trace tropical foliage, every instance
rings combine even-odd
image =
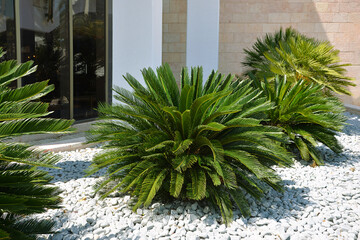
[[[350,95],[347,86],[356,86],[351,82],[352,78],[346,77],[346,70],[344,67],[351,64],[340,64],[339,51],[335,49],[328,41],[319,41],[299,33],[290,27],[285,30],[282,29],[274,34],[267,34],[264,39],[258,39],[251,49],[245,49],[246,58],[243,64],[249,68],[249,71],[261,78],[265,77],[271,82],[275,75],[287,75],[289,80],[297,81],[302,80],[309,83],[317,83],[326,87],[327,91],[331,91],[337,93]]]
[[[37,166],[48,167],[52,167],[57,160],[57,158],[51,154],[46,154],[35,150],[31,150],[27,144],[13,143],[7,138],[27,134],[63,132],[69,131],[72,121],[47,118],[48,112],[48,104],[38,101],[38,99],[53,90],[54,86],[48,85],[48,81],[39,82],[14,89],[7,87],[13,82],[20,78],[33,73],[36,69],[30,61],[23,64],[19,64],[13,60],[8,61],[4,61],[0,63],[0,239],[16,239],[20,240],[35,239],[37,234],[45,234],[50,232],[53,225],[51,221],[31,219],[29,215],[36,213],[41,213],[45,211],[49,208],[57,208],[60,201],[59,192],[59,188],[47,186],[52,178],[44,171],[39,170]],[[0,58],[5,54],[0,47]]]
[[[274,104],[274,108],[267,111],[268,116],[268,120],[263,123],[266,125],[271,125],[281,128],[291,140],[291,144],[295,146],[299,150],[301,157],[305,160],[313,160],[313,165],[323,165],[323,159],[316,147],[318,143],[322,143],[336,153],[342,152],[342,147],[335,136],[337,132],[342,130],[346,119],[343,114],[344,110],[343,104],[335,97],[328,96],[324,96],[323,91],[323,86],[316,84],[309,84],[304,80],[298,80],[294,86],[293,80],[289,80],[286,76],[276,76],[274,80],[274,85],[271,85],[266,79],[261,81],[252,75],[253,83],[262,89],[268,100]]]
[[[182,70],[180,91],[169,66],[165,65],[158,68],[156,73],[150,68],[142,71],[146,87],[142,86],[135,78],[126,73],[125,79],[133,89],[133,93],[123,88],[116,88],[116,99],[122,104],[114,105],[102,105],[99,109],[101,121],[90,132],[89,142],[106,142],[105,151],[96,156],[88,171],[89,175],[108,166],[108,173],[96,190],[103,191],[104,198],[114,191],[127,192],[133,195],[137,201],[133,208],[134,210],[141,206],[149,206],[156,195],[191,200],[209,199],[218,206],[226,223],[231,219],[234,202],[245,216],[249,214],[248,204],[243,194],[248,193],[259,199],[266,185],[281,191],[280,180],[271,168],[273,164],[288,166],[292,161],[287,151],[280,144],[288,141],[277,127],[260,125],[265,111],[273,106],[261,95],[261,91],[251,87],[251,82],[242,82],[234,81],[231,75],[225,77],[213,71],[203,86],[202,68],[192,68],[190,77],[186,68]]]

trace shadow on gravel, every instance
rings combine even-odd
[[[295,182],[290,180],[283,180],[284,188],[284,192],[279,192],[272,190],[265,194],[263,198],[255,204],[252,204],[251,208],[252,216],[248,219],[248,223],[252,223],[257,224],[260,219],[272,219],[278,221],[291,217],[298,219],[304,214],[303,210],[307,207],[316,204],[309,200],[308,192],[309,194],[310,190],[308,187],[303,188],[295,187]]]
[[[314,205],[314,203],[308,200],[308,194],[311,190],[307,187],[303,188],[295,187],[295,182],[290,180],[283,180],[284,192],[280,193],[270,189],[259,202],[251,199],[250,198],[252,217],[245,219],[245,224],[262,226],[262,221],[273,220],[277,222],[281,221],[282,219],[287,220],[290,218],[299,219],[306,213],[304,209],[309,206]],[[70,224],[67,223],[68,219],[68,215],[72,212],[64,212],[63,214],[54,216],[52,218],[57,220],[56,229],[61,229],[61,231],[49,237],[48,239],[62,239],[67,236],[65,239],[79,239],[84,236],[86,232],[94,233],[100,235],[106,234],[102,230],[98,228],[94,230],[93,227],[97,222],[102,220],[93,219],[93,221],[82,221],[78,219]],[[166,215],[170,214],[171,209],[175,210],[179,206],[185,207],[185,204],[180,202],[175,202],[170,204],[160,205],[151,210],[157,214],[167,211]],[[220,224],[220,213],[217,209],[215,214],[213,211],[212,215],[209,215],[202,221],[206,224]],[[124,230],[120,229],[116,229],[112,233],[97,239],[106,240],[113,238],[118,239],[123,239]],[[202,218],[203,212],[201,211],[202,207],[196,211],[189,209],[183,215],[185,216],[189,214],[199,214],[198,219]],[[240,218],[235,210],[234,221]],[[133,236],[132,239],[139,239],[141,236]],[[204,205],[199,203],[199,207]],[[166,205],[171,205],[171,207],[167,207]]]
[[[344,149],[342,153],[338,154],[335,153],[325,146],[319,146],[318,148],[320,151],[324,159],[325,166],[347,166],[351,167],[352,163],[357,162],[359,161],[360,157],[360,152],[355,152],[345,148]]]
[[[336,160],[325,160],[325,165],[332,166],[339,166],[343,167],[346,166],[350,168],[354,163],[359,162],[360,157],[360,153],[348,151],[344,151],[344,152],[336,156]]]
[[[55,233],[48,236],[48,238],[44,238],[44,239],[53,240],[58,240],[67,239],[74,240],[79,239],[82,237],[84,237],[82,233],[87,231],[88,228],[91,232],[92,225],[89,225],[91,224],[86,222],[82,223],[74,223],[70,225],[69,225],[65,228],[61,229],[63,226],[68,224],[68,220],[69,220],[65,212],[64,214],[59,217],[53,216],[53,219],[56,219],[57,223],[54,227],[55,231]],[[81,233],[78,232],[81,230]],[[61,223],[64,225],[59,224]],[[41,237],[40,240],[42,240]]]
[[[348,149],[344,148],[342,153],[338,154],[334,152],[327,147],[323,145],[319,145],[321,146],[317,146],[317,148],[321,154],[321,155],[324,160],[324,166],[342,166],[347,165],[351,166],[352,161],[353,162],[358,162],[360,158],[360,153],[354,152]],[[308,166],[311,165],[312,161],[313,160],[309,161],[302,160],[300,155],[295,148],[292,152],[293,153],[295,157],[295,161],[300,163],[300,164],[304,166]]]
[[[70,180],[74,180],[82,178],[86,178],[85,174],[86,175],[85,171],[91,164],[91,162],[87,161],[67,161],[63,162],[59,162],[54,166],[59,167],[62,169],[57,169],[41,168],[44,170],[48,171],[51,176],[55,176],[52,182],[67,182]],[[95,178],[103,175],[106,171],[105,169],[87,177]]]
[[[347,124],[344,129],[343,132],[348,135],[353,135],[351,136],[357,135],[359,134],[359,130],[360,130],[358,126],[360,126],[360,119],[358,115],[352,114],[348,114],[345,116],[349,119],[346,122]]]

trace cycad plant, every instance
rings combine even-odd
[[[346,119],[343,114],[344,110],[343,104],[335,97],[329,96],[324,96],[323,91],[323,86],[314,83],[309,84],[304,80],[298,80],[294,86],[293,80],[289,80],[286,76],[276,76],[274,80],[274,84],[270,84],[265,77],[263,82],[252,75],[253,83],[259,87],[264,93],[268,100],[274,104],[274,108],[267,110],[268,120],[262,123],[281,128],[291,140],[291,144],[295,146],[299,151],[302,158],[308,161],[312,159],[314,165],[321,165],[325,162],[316,147],[319,143],[322,143],[336,153],[342,152],[342,147],[335,136],[337,132],[342,130]]]
[[[234,82],[231,75],[225,77],[213,71],[203,86],[202,68],[193,68],[189,77],[186,67],[182,71],[180,92],[171,70],[167,64],[157,69],[157,74],[150,68],[142,71],[146,86],[142,86],[135,78],[128,74],[124,77],[132,88],[133,92],[120,88],[116,88],[116,98],[122,104],[112,106],[104,105],[99,108],[101,121],[91,130],[90,142],[108,142],[104,147],[105,151],[95,157],[89,171],[89,175],[108,166],[108,173],[96,190],[105,190],[104,198],[114,191],[130,193],[137,201],[133,209],[150,204],[156,195],[185,200],[199,200],[208,199],[218,206],[226,223],[231,219],[233,202],[237,205],[244,216],[250,213],[244,194],[249,193],[255,197],[260,197],[266,184],[280,191],[279,178],[271,168],[272,164],[291,165],[291,158],[286,150],[280,146],[280,142],[287,142],[280,129],[274,127],[261,125],[263,112],[273,106],[264,97],[260,97],[261,91],[251,87],[249,82]]]
[[[48,114],[48,104],[38,101],[38,99],[53,90],[54,86],[48,86],[48,81],[39,82],[15,89],[8,88],[9,84],[18,79],[34,72],[37,68],[32,66],[32,62],[27,62],[23,64],[19,64],[13,60],[8,61],[4,61],[0,63],[0,239],[15,239],[19,240],[36,239],[36,234],[45,234],[50,233],[53,223],[46,220],[39,220],[31,219],[31,214],[43,212],[50,208],[57,208],[60,201],[59,193],[59,189],[55,187],[47,186],[52,178],[44,171],[37,169],[37,166],[48,167],[52,167],[57,158],[51,154],[45,154],[35,150],[31,150],[27,144],[16,143],[12,143],[10,137],[26,134],[64,132],[68,131],[73,121],[45,118]],[[0,47],[0,58],[5,54]]]
[[[282,29],[274,34],[267,34],[264,39],[258,39],[251,49],[245,49],[246,57],[243,64],[249,68],[247,73],[251,72],[261,78],[265,77],[271,82],[276,75],[288,75],[289,79],[295,81],[302,80],[311,83],[317,83],[325,87],[327,91],[350,95],[350,91],[346,87],[356,85],[351,82],[352,78],[345,76],[346,72],[345,67],[351,64],[340,64],[339,50],[335,50],[333,46],[327,41],[319,41],[299,33],[290,27],[285,30]]]

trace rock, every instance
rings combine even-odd
[[[158,237],[165,237],[169,236],[169,231],[167,230],[163,230],[163,231],[159,233]]]
[[[123,202],[127,203],[130,199],[130,196],[128,195],[123,198]]]
[[[91,218],[86,218],[86,222],[90,223],[88,224],[93,224],[95,220],[94,219],[90,217]]]
[[[222,234],[226,233],[226,226],[223,224],[221,225],[220,226],[217,230],[217,232]]]
[[[257,221],[254,223],[258,226],[262,226],[270,224],[268,223],[270,222],[266,219],[261,219]]]
[[[74,240],[78,239],[79,236],[76,234],[70,234],[65,236],[64,235],[63,240]]]
[[[90,233],[89,233],[85,235],[80,239],[83,240],[93,240],[94,239],[94,235]]]
[[[274,166],[276,173],[284,180],[285,192],[281,193],[271,190],[266,193],[264,199],[259,202],[252,199],[249,194],[245,194],[245,198],[250,202],[252,217],[248,218],[241,217],[240,211],[234,211],[234,221],[228,228],[221,224],[222,220],[218,209],[212,212],[208,206],[202,208],[195,202],[191,204],[187,203],[175,202],[171,204],[153,203],[149,209],[139,209],[135,213],[131,211],[131,204],[133,200],[128,196],[99,200],[99,194],[91,198],[89,193],[93,193],[92,187],[106,170],[84,179],[82,170],[89,166],[92,156],[100,149],[91,149],[59,153],[62,158],[58,164],[63,170],[51,169],[50,174],[54,176],[54,185],[60,187],[63,191],[60,195],[63,199],[64,208],[49,211],[36,215],[41,219],[53,219],[56,223],[55,228],[60,231],[49,238],[57,240],[68,239],[73,235],[81,240],[98,239],[169,239],[180,240],[196,236],[202,239],[214,239],[218,240],[227,239],[272,239],[276,238],[287,239],[319,239],[355,239],[359,237],[360,213],[358,206],[360,195],[358,188],[360,181],[360,159],[356,156],[360,154],[360,118],[355,115],[349,115],[351,125],[345,126],[345,133],[339,133],[336,137],[345,146],[343,155],[337,155],[321,145],[317,148],[330,164],[315,168],[310,167],[296,160],[292,168],[281,168]],[[350,169],[352,167],[356,169],[353,173]]]
[[[190,223],[195,221],[195,220],[199,219],[199,216],[195,214],[189,214],[189,217]]]
[[[207,217],[204,221],[204,223],[208,226],[214,225],[216,221],[212,216]]]
[[[186,240],[200,240],[200,237],[193,234],[194,233],[188,232],[187,232],[186,236]]]
[[[110,226],[110,223],[106,221],[101,221],[99,225],[100,225],[101,228],[104,228]]]
[[[112,198],[110,201],[110,205],[113,206],[117,205],[118,204],[118,200],[116,198]]]
[[[176,209],[177,213],[182,214],[183,214],[184,210],[185,209],[181,206],[180,206]]]
[[[134,216],[133,216],[130,218],[133,224],[141,223],[142,222],[142,218],[140,216],[136,215]]]
[[[196,226],[194,224],[190,224],[188,227],[188,230],[193,232],[194,231],[196,230]]]
[[[206,206],[203,208],[203,212],[206,214],[210,212],[210,208],[207,206]]]
[[[101,228],[96,228],[98,229],[95,229],[93,233],[97,235],[100,235],[105,233],[105,229]]]
[[[239,240],[242,238],[239,236],[235,236],[234,235],[230,236],[230,239],[233,240]]]
[[[245,231],[242,231],[238,232],[238,233],[241,238],[245,238],[249,236],[248,235]]]
[[[79,232],[79,227],[74,225],[70,228],[70,231],[74,234],[78,234]]]
[[[63,239],[63,235],[61,234],[56,234],[51,238],[54,240],[62,240]]]
[[[205,231],[203,232],[195,232],[196,235],[203,239],[208,239],[209,237],[208,233]]]
[[[196,211],[198,207],[198,203],[196,202],[191,205],[191,209],[194,211]]]
[[[176,226],[171,226],[169,233],[169,235],[170,235],[174,234],[177,228]]]

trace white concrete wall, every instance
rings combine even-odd
[[[202,65],[204,70],[204,80],[208,76],[213,69],[218,70],[219,37],[219,24],[220,0],[188,0],[187,5],[187,36],[186,59],[186,65],[189,67]]]
[[[113,86],[119,86],[131,90],[129,86],[122,76],[126,73],[130,73],[139,81],[143,82],[142,76],[140,70],[149,67],[155,68],[161,64],[162,48],[162,0],[113,0]]]
[[[152,47],[153,45],[152,52],[152,67],[158,67],[162,62],[162,20],[163,4],[163,0],[152,0],[152,12],[153,10],[152,19],[153,26],[152,37]]]

